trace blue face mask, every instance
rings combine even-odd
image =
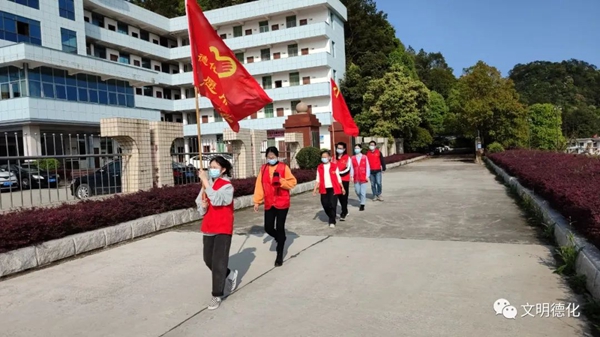
[[[277,164],[278,160],[276,159],[269,159],[268,162],[270,165],[274,165]]]
[[[209,172],[210,177],[214,179],[220,177],[221,173],[221,170],[219,169],[211,168],[210,167]]]
[[[357,154],[361,153],[361,149],[355,148],[354,151],[355,154]]]
[[[344,150],[342,149],[338,149],[335,151],[339,154],[343,154]]]
[[[321,158],[322,162],[325,164],[329,162],[329,158]]]

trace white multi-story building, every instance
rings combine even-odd
[[[194,94],[186,17],[167,18],[122,0],[0,0],[0,156],[69,154],[70,150],[87,146],[86,153],[104,154],[111,147],[98,141],[84,141],[74,135],[98,134],[100,119],[110,117],[139,118],[183,123],[185,139],[178,142],[177,151],[198,151]],[[339,0],[260,0],[249,3],[206,12],[209,21],[247,69],[264,88],[274,102],[241,123],[241,127],[268,130],[270,145],[278,145],[283,138],[282,125],[301,99],[321,121],[321,146],[328,147],[331,104],[329,77],[339,82],[345,72],[344,28],[346,9]],[[227,125],[213,109],[209,101],[202,97],[200,104],[203,151],[223,151],[222,134]],[[49,134],[64,134],[60,142]],[[55,153],[44,153],[51,147]],[[47,137],[34,137],[42,133]]]

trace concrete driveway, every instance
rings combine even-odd
[[[0,336],[124,336],[299,336],[588,336],[585,319],[573,317],[533,317],[526,315],[527,304],[569,304],[577,300],[560,277],[552,273],[550,248],[540,243],[505,190],[485,168],[460,161],[441,158],[424,161],[388,172],[384,176],[384,203],[369,201],[365,213],[352,208],[348,221],[331,230],[322,217],[318,199],[308,194],[295,197],[288,219],[288,251],[283,268],[273,268],[275,254],[271,240],[262,234],[262,215],[246,210],[236,213],[236,230],[231,251],[231,266],[240,270],[241,287],[214,312],[205,309],[210,297],[210,275],[201,258],[202,237],[196,224],[19,276],[0,282]],[[508,300],[518,313],[514,320],[495,313],[493,305],[500,297]]]

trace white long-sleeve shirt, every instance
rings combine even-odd
[[[361,154],[354,155],[356,156],[357,162],[358,163],[360,164],[362,158],[364,157],[364,159],[366,162],[366,177],[369,178],[370,176],[370,167],[369,162],[366,156],[364,156]],[[350,173],[352,178],[354,177],[354,170],[352,164]]]
[[[325,188],[333,188],[332,182],[331,179],[331,175],[329,174],[331,162],[326,164],[323,164],[324,168],[324,182]],[[335,171],[336,178],[341,186],[342,182],[342,181],[339,170],[337,167]],[[317,185],[320,184],[320,179],[319,174],[317,171],[316,177],[316,181]]]

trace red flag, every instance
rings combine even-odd
[[[186,0],[186,5],[193,71],[194,75],[194,83],[201,95],[208,98],[214,107],[228,123],[234,132],[239,132],[239,121],[257,112],[257,111],[273,101],[237,59],[233,53],[218,35],[204,15],[196,0]]]
[[[359,130],[354,121],[352,117],[345,101],[341,93],[334,80],[331,78],[332,106],[332,111],[334,120],[338,122],[342,125],[344,133],[350,136],[355,137],[359,136]]]

